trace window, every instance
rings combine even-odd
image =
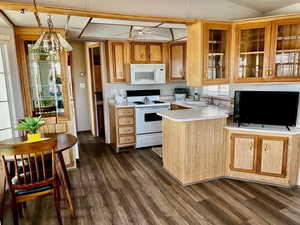
[[[0,43],[0,119],[0,141],[6,139],[11,138],[13,134],[12,126],[12,122],[11,111],[10,102],[8,92],[8,75],[6,67],[7,63],[6,56],[6,52],[5,45]]]
[[[229,96],[229,85],[213,85],[211,86],[204,86],[203,89],[203,94],[209,96]]]

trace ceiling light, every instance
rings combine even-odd
[[[58,32],[53,31],[54,26],[51,17],[50,13],[48,16],[47,22],[49,31],[43,32],[39,39],[36,42],[33,47],[33,50],[44,53],[55,54],[59,53],[61,51],[72,51],[72,48],[70,44],[66,41],[62,35]],[[36,1],[34,0],[33,1],[36,12],[38,12],[36,5]]]
[[[39,39],[36,42],[33,47],[33,50],[50,53],[51,54],[55,54],[61,51],[72,51],[72,48],[70,44],[64,39],[60,33],[53,31],[53,23],[51,17],[51,15],[48,15],[48,20],[47,20],[49,31],[43,32]]]

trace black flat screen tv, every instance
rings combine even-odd
[[[292,126],[296,125],[297,116],[299,100],[299,92],[289,92],[267,91],[236,91],[234,101],[234,122],[239,124],[245,123],[250,124],[248,123],[267,125],[275,125]]]

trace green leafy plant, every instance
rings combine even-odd
[[[174,94],[184,94],[189,95],[189,89],[187,88],[175,88],[174,90]]]
[[[42,126],[43,126],[45,122],[42,118],[41,116],[39,117],[26,117],[22,122],[21,121],[17,127],[17,130],[21,130],[26,131],[32,134],[34,134],[38,133],[38,129]]]

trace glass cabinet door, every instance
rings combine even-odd
[[[267,70],[269,53],[269,49],[270,43],[269,44],[270,28],[270,23],[259,23],[257,24],[249,24],[237,25],[237,43],[238,47],[237,56],[237,67],[235,71],[237,75],[236,80],[241,81],[256,81],[263,80],[267,74]]]
[[[230,50],[229,45],[230,45],[231,29],[231,24],[205,24],[204,27],[204,84],[216,84],[225,83],[228,81],[229,61],[229,54]]]
[[[28,83],[30,91],[31,107],[31,111],[32,116],[52,117],[56,117],[56,118],[65,116],[65,109],[64,88],[62,78],[61,58],[59,54],[55,55],[49,55],[48,53],[38,52],[32,49],[34,41],[24,41],[28,75]]]
[[[290,80],[295,79],[300,79],[300,20],[290,20],[286,21],[273,21],[273,28],[272,45],[271,66],[270,79],[276,79],[284,81],[284,79]]]

